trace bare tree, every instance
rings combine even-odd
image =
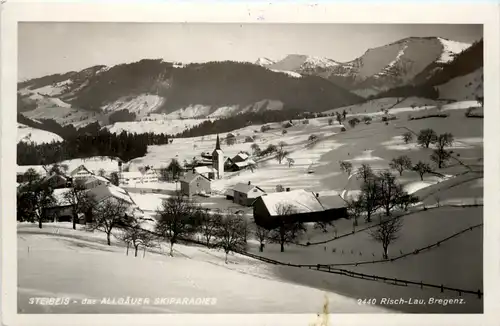
[[[363,164],[357,169],[357,173],[356,174],[358,179],[361,178],[365,183],[369,178],[373,177],[373,171],[370,165],[366,164]]]
[[[78,219],[78,214],[87,212],[91,208],[92,204],[92,198],[89,194],[88,190],[85,187],[82,182],[75,182],[72,187],[70,191],[64,193],[64,198],[66,202],[73,206],[73,229],[77,230],[76,229],[76,223]]]
[[[403,134],[403,139],[406,144],[407,144],[411,141],[413,140],[413,133],[409,131]]]
[[[200,231],[205,241],[206,247],[210,247],[212,239],[216,236],[221,224],[222,220],[222,216],[219,210],[214,212],[215,213],[209,214],[208,209],[204,209],[199,211],[201,223],[200,226]]]
[[[101,169],[98,170],[98,175],[102,177],[104,177],[106,173],[106,172],[105,170],[101,168]]]
[[[361,189],[361,193],[359,199],[359,204],[363,209],[366,214],[366,221],[371,223],[371,216],[380,206],[379,195],[380,197],[380,183],[378,178],[372,177],[362,184]]]
[[[353,231],[355,231],[355,229],[358,225],[358,218],[361,216],[364,209],[361,201],[360,200],[348,199],[347,202],[347,208],[348,216],[353,219]]]
[[[287,143],[283,141],[280,141],[278,144],[278,148],[282,150],[286,145],[287,147]]]
[[[28,181],[19,187],[17,193],[17,204],[18,214],[23,216],[28,219],[38,221],[39,228],[42,229],[42,222],[45,217],[45,210],[57,201],[56,200],[53,195],[53,189],[43,182],[42,178],[35,170],[31,169],[25,173],[25,177]]]
[[[167,199],[163,200],[162,205],[157,212],[158,218],[156,225],[156,231],[169,241],[170,245],[170,256],[173,256],[173,247],[181,238],[190,236],[196,232],[200,221],[196,220],[199,216],[196,212],[197,208],[193,202],[179,191],[178,190],[175,194]]]
[[[318,140],[319,138],[316,134],[312,134],[308,137],[308,141],[311,143],[312,143]]]
[[[93,198],[91,198],[91,207],[92,221],[86,225],[87,230],[91,231],[98,230],[104,232],[107,237],[107,244],[111,246],[111,235],[113,230],[128,226],[131,221],[131,217],[126,214],[129,208],[129,204],[121,200],[113,198],[109,198],[98,202]]]
[[[391,211],[398,203],[398,202],[402,196],[406,196],[407,194],[403,189],[402,185],[397,182],[395,177],[389,170],[381,172],[378,176],[379,184],[379,194],[378,199],[381,207],[383,207],[387,216],[389,216]]]
[[[431,173],[432,171],[432,169],[430,165],[421,161],[420,161],[414,165],[412,169],[414,171],[418,172],[422,182],[423,180],[423,175],[426,173]]]
[[[351,162],[345,161],[340,161],[339,163],[341,170],[349,175],[351,174],[353,167]]]
[[[332,119],[334,118],[329,118],[328,120],[328,124],[331,125],[333,125],[334,120]]]
[[[225,254],[225,262],[227,265],[228,259],[228,253],[233,252],[244,250],[245,246],[245,226],[242,220],[229,212],[222,217],[222,218],[219,230],[217,236],[217,240],[215,246],[224,250]]]
[[[408,170],[412,168],[412,164],[411,160],[408,156],[404,155],[403,155],[396,158],[393,158],[389,165],[392,169],[397,170],[401,176],[404,170]]]
[[[436,144],[437,149],[443,150],[447,147],[451,146],[453,144],[454,140],[454,136],[450,133],[443,133],[445,134],[441,134],[437,137]]]
[[[418,144],[422,146],[422,147],[429,148],[429,145],[435,143],[437,140],[437,135],[435,131],[429,128],[428,129],[424,129],[419,132],[417,139]]]
[[[284,192],[285,190],[286,189],[282,186],[284,185],[278,184],[275,188],[276,192]]]
[[[280,248],[281,252],[284,252],[284,247],[285,243],[293,241],[297,239],[302,233],[306,231],[304,224],[300,222],[291,220],[289,215],[293,215],[296,211],[292,205],[288,204],[278,203],[275,208],[278,221],[278,226],[270,232],[270,241],[280,244]]]
[[[276,156],[277,161],[281,164],[284,158],[285,159],[289,154],[289,152],[281,148],[279,149],[278,150]]]
[[[127,256],[128,254],[128,249],[131,244],[134,249],[134,256],[137,257],[139,247],[142,246],[144,249],[144,253],[143,258],[145,255],[146,248],[154,247],[156,245],[154,239],[155,241],[155,236],[150,232],[140,227],[140,221],[134,220],[129,227],[125,228],[124,231],[120,237],[121,240],[127,244]]]
[[[268,239],[270,232],[270,230],[264,228],[258,225],[257,226],[255,232],[254,232],[256,237],[259,242],[259,252],[263,252],[266,240]]]
[[[434,150],[430,157],[431,160],[436,163],[438,168],[443,168],[446,164],[446,163],[451,157],[451,156],[450,152],[444,149],[439,148]]]
[[[402,218],[398,217],[397,218],[393,218],[383,222],[374,227],[369,230],[369,233],[372,239],[382,244],[383,248],[383,258],[388,260],[388,249],[390,244],[395,242],[399,237],[399,233],[403,226]]]
[[[287,157],[287,158],[288,167],[290,168],[295,162],[293,158]]]
[[[258,152],[259,154],[261,150],[258,144],[254,143],[251,146],[251,147],[253,154],[254,155],[258,155]]]

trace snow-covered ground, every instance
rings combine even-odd
[[[164,98],[156,95],[150,94],[141,94],[130,99],[124,98],[115,101],[111,103],[107,104],[101,108],[105,112],[114,112],[120,110],[127,110],[132,113],[135,113],[137,117],[142,117],[148,114],[153,112],[161,106],[164,102]]]
[[[461,101],[471,100],[475,100],[477,96],[483,97],[483,68],[481,68],[467,75],[454,78],[444,84],[438,85],[437,88],[438,89],[440,98]]]
[[[17,142],[24,142],[38,144],[46,143],[50,143],[54,141],[59,142],[63,141],[62,137],[56,134],[43,130],[30,127],[20,123],[18,123],[17,134]]]
[[[123,131],[140,134],[145,133],[165,134],[174,135],[188,129],[200,124],[208,120],[204,119],[161,119],[163,120],[147,121],[119,122],[113,124],[105,127],[112,133],[118,134]]]
[[[223,253],[203,248],[176,245],[173,258],[163,254],[147,252],[144,258],[142,250],[137,257],[133,257],[133,250],[127,257],[124,246],[104,246],[102,235],[46,224],[41,231],[32,225],[24,224],[18,227],[18,308],[21,313],[183,313],[320,313],[327,295],[330,313],[361,313],[390,312],[384,308],[372,306],[360,306],[355,299],[342,296],[330,291],[324,291],[284,281],[274,276],[268,265],[255,263],[251,259],[238,255],[231,256],[229,265],[224,263]],[[50,306],[28,305],[28,297],[47,296],[70,297],[70,305]],[[149,304],[137,305],[109,305],[99,304],[103,298],[126,297],[149,299]],[[184,299],[209,298],[209,304],[155,304],[155,298],[177,298]],[[83,298],[98,300],[98,305],[80,304]]]

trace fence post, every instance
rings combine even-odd
[[[421,289],[423,289],[423,281],[421,281],[420,284]]]
[[[397,279],[395,278],[394,280],[394,284],[397,284]]]
[[[320,264],[317,264],[317,270],[321,269],[320,268]]]
[[[459,296],[463,295],[461,293],[461,291],[458,291]]]
[[[441,293],[445,292],[444,291],[444,287],[442,283],[441,285]]]
[[[328,265],[328,272],[330,272],[330,265]]]

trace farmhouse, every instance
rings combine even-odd
[[[237,155],[232,158],[228,158],[225,162],[225,169],[229,171],[239,171],[247,168],[253,165],[255,165],[255,162],[251,159],[250,159],[248,154],[244,153],[238,153]]]
[[[211,194],[211,184],[210,179],[200,174],[193,171],[189,171],[180,178],[181,189],[181,193],[190,197],[193,195],[204,194]]]
[[[210,166],[199,166],[195,168],[194,167],[194,171],[199,174],[200,174],[209,179],[215,179],[215,177],[217,174],[217,170],[214,168]]]
[[[43,212],[42,214],[45,220],[57,222],[65,222],[72,221],[74,213],[74,207],[73,203],[75,202],[72,192],[72,188],[60,188],[53,191],[54,202],[47,206],[43,208]]]
[[[116,186],[111,184],[107,185],[103,185],[93,188],[89,190],[89,194],[95,202],[98,205],[103,202],[111,200],[124,205],[127,207],[127,214],[131,215],[135,215],[142,214],[142,212],[126,190]],[[86,215],[86,221],[91,223],[92,219],[92,213],[90,210]]]
[[[235,185],[232,189],[232,196],[233,202],[243,206],[252,206],[252,203],[259,197],[266,193],[259,187],[248,182],[249,183],[239,183]],[[227,192],[226,195],[231,193]]]
[[[159,178],[159,176],[158,172],[154,169],[151,169],[151,168],[147,170],[142,177],[142,182],[147,183],[149,183],[158,182]]]
[[[286,221],[294,222],[298,221],[303,222],[309,222],[330,221],[342,218],[347,218],[347,209],[344,202],[340,199],[330,202],[328,207],[321,203],[317,194],[301,189],[297,190],[265,194],[257,198],[253,204],[253,213],[256,224],[267,229],[272,229],[277,227],[283,219]]]
[[[76,180],[86,179],[92,176],[94,174],[83,165],[81,165],[77,167],[77,168],[70,172],[70,176],[73,180],[77,181]]]

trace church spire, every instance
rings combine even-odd
[[[215,150],[221,150],[220,145],[219,135],[217,134],[216,142],[216,146]]]

